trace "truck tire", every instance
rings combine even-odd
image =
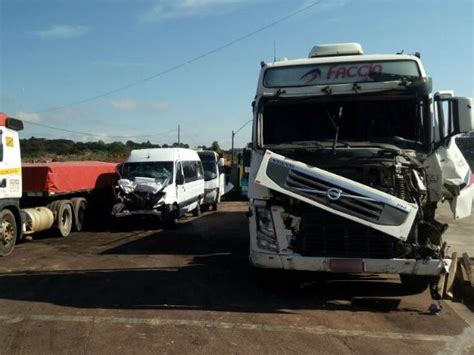
[[[72,198],[71,201],[73,209],[74,215],[75,230],[79,232],[83,230],[84,230],[86,214],[87,205],[87,201],[86,199],[81,197],[76,197],[78,198]]]
[[[406,274],[400,274],[400,278],[403,288],[407,291],[411,293],[416,294],[421,293],[426,290],[429,284],[429,277],[425,276]]]
[[[74,216],[73,215],[72,203],[68,200],[60,200],[50,203],[47,207],[53,212],[55,219],[55,224],[59,233],[61,237],[67,237],[70,233],[72,228]]]
[[[5,209],[0,212],[0,257],[9,255],[13,250],[16,242],[17,236],[17,224],[14,215],[9,209]]]

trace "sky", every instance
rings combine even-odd
[[[474,96],[474,0],[439,1],[435,0],[322,0],[316,5],[286,20],[218,50],[214,50],[287,16],[315,2],[304,0],[36,0],[0,0],[0,111],[15,117],[55,128],[51,129],[26,123],[20,137],[62,138],[85,141],[149,141],[160,144],[176,142],[178,124],[181,129],[181,141],[192,146],[209,145],[216,139],[224,149],[231,146],[231,133],[252,119],[251,102],[254,97],[261,61],[273,61],[275,47],[277,57],[304,58],[315,44],[347,42],[359,42],[367,54],[415,53],[420,52],[428,75],[432,77],[434,90],[453,90],[457,96]],[[235,135],[235,147],[243,147],[251,138],[251,129],[248,125]],[[175,69],[146,81],[138,82],[177,66]],[[111,92],[137,82],[121,91]]]

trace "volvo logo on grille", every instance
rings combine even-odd
[[[336,201],[340,199],[342,194],[342,191],[336,188],[331,188],[327,190],[326,194],[329,199],[333,201]]]

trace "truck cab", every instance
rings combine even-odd
[[[355,43],[314,46],[308,58],[262,63],[253,109],[253,128],[251,149],[246,152],[244,161],[250,166],[249,189],[250,262],[257,268],[356,273],[394,273],[403,275],[402,281],[414,276],[436,276],[446,271],[450,261],[446,256],[446,245],[441,237],[447,227],[435,220],[435,211],[439,202],[449,200],[455,219],[470,216],[474,188],[470,184],[471,170],[454,140],[455,135],[473,130],[472,98],[455,97],[452,92],[432,93],[431,82],[425,71],[419,55],[394,54],[382,55],[365,55],[360,45]]]
[[[20,199],[22,195],[21,162],[21,158],[18,131],[23,130],[23,125],[22,121],[12,118],[5,114],[0,113],[0,215],[0,256],[6,256],[12,252],[16,242],[21,238],[22,230],[21,214],[20,209]]]

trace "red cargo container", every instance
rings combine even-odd
[[[84,192],[104,188],[113,187],[117,177],[115,163],[109,163],[93,161],[73,161],[69,162],[33,163],[22,164],[23,192],[29,195],[37,195],[47,196],[80,192]]]

